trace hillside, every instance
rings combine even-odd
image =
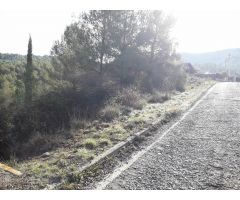
[[[0,61],[13,62],[26,62],[26,55],[15,54],[7,53],[0,53]],[[33,57],[34,59],[39,61],[41,60],[46,61],[50,61],[50,56],[44,55],[46,56],[42,56],[34,55]]]
[[[219,51],[214,52],[198,53],[183,53],[181,54],[183,62],[189,62],[191,63],[202,72],[222,72],[227,71],[226,67],[225,66],[225,61],[228,57],[230,54],[230,59],[227,63],[228,66],[229,64],[230,70],[231,72],[235,72],[239,73],[240,71],[240,66],[239,68],[240,62],[240,48],[236,48],[238,49],[227,49]]]

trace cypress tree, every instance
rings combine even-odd
[[[32,101],[33,87],[33,71],[32,54],[32,40],[30,35],[28,45],[27,62],[25,74],[25,105],[27,106],[31,105]]]

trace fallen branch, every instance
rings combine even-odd
[[[1,163],[0,164],[0,168],[13,174],[19,176],[23,175],[22,174],[20,171],[13,169],[13,168]]]

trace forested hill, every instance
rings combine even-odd
[[[0,60],[3,61],[11,61],[24,60],[24,58],[25,56],[17,54],[12,54],[4,53],[0,53]]]
[[[24,89],[24,75],[26,63],[26,56],[17,54],[10,54],[0,53],[0,99],[3,97],[9,100],[13,98],[13,96],[20,92],[21,94]],[[33,56],[34,70],[33,76],[35,81],[36,81],[36,85],[35,90],[36,96],[40,95],[50,87],[50,78],[49,76],[51,71],[53,71],[53,68],[52,68],[50,56]],[[19,96],[19,99],[23,98],[23,94]]]
[[[240,48],[235,48],[237,49],[227,49],[219,51],[214,52],[198,53],[183,53],[181,54],[183,62],[189,62],[191,63],[202,72],[223,72],[227,70],[225,66],[225,60],[227,60],[227,65],[229,65],[230,69],[233,73],[233,71],[240,73]],[[228,58],[230,54],[230,59],[228,59]]]
[[[26,60],[26,55],[15,54],[7,53],[0,53],[0,61],[9,61],[16,62],[20,61],[21,62],[25,62]],[[50,60],[50,57],[46,55],[44,56],[34,56],[33,55],[34,59],[41,60]]]

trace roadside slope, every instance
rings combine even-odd
[[[189,81],[185,92],[179,92],[171,94],[171,99],[163,103],[156,103],[148,104],[141,110],[133,110],[128,116],[124,116],[122,120],[115,121],[110,124],[101,124],[107,127],[100,130],[91,128],[91,130],[80,130],[79,133],[75,133],[71,139],[63,145],[66,146],[55,151],[49,152],[48,156],[37,157],[30,160],[18,163],[11,163],[11,166],[14,166],[23,173],[23,177],[15,177],[10,174],[1,172],[0,187],[2,189],[37,189],[52,188],[52,184],[64,184],[63,188],[70,189],[79,188],[76,178],[79,173],[79,168],[87,162],[91,161],[94,157],[101,154],[111,147],[110,145],[103,148],[98,148],[91,150],[84,150],[82,145],[86,139],[90,138],[95,139],[96,136],[100,137],[110,135],[116,135],[119,139],[115,142],[123,141],[132,134],[150,125],[155,121],[165,117],[166,115],[170,116],[185,110],[189,108],[206,90],[214,84],[215,82],[203,80],[199,82],[194,79],[189,80]],[[134,125],[134,129],[130,131],[127,129],[129,125]],[[82,131],[87,132],[87,134],[82,134]],[[102,126],[98,122],[97,126]]]

